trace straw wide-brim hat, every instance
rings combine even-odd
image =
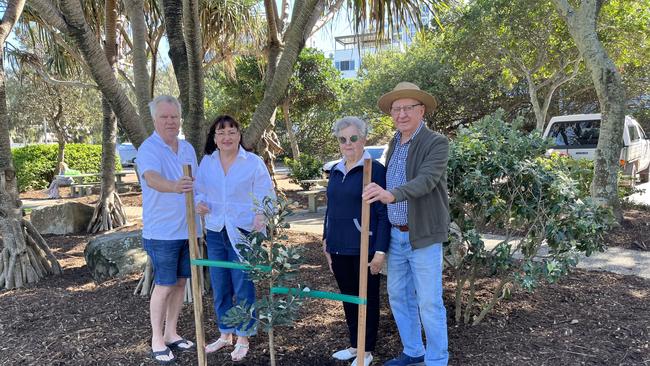
[[[436,98],[428,93],[422,90],[416,85],[410,82],[400,82],[395,86],[393,90],[381,96],[378,101],[378,106],[381,111],[387,114],[390,114],[390,110],[394,101],[399,99],[408,98],[417,100],[424,104],[427,114],[435,110],[438,104]]]

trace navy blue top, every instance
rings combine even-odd
[[[354,167],[346,174],[336,167],[332,168],[327,188],[327,208],[325,216],[323,239],[326,239],[327,252],[342,255],[360,255],[361,220],[363,177],[363,164]],[[373,255],[375,251],[388,252],[390,237],[390,224],[388,220],[386,205],[378,201],[371,204],[370,209],[370,219],[369,256]],[[386,186],[386,171],[382,163],[372,160],[372,175],[371,180],[383,188]]]

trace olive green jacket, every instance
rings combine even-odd
[[[407,200],[408,204],[408,214],[407,219],[409,230],[409,240],[413,249],[423,248],[436,243],[448,241],[448,230],[450,219],[448,203],[447,182],[447,168],[449,148],[449,143],[446,137],[423,126],[410,143],[406,165],[406,183],[389,191],[395,196],[396,202]],[[394,136],[390,143],[386,161],[390,162],[394,149],[396,141]]]

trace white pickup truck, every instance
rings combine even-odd
[[[547,156],[554,152],[576,158],[594,159],[596,147],[598,142],[601,118],[601,114],[579,114],[553,117],[549,122],[543,136],[552,139],[555,143],[553,147],[547,151]],[[641,182],[648,182],[650,167],[650,140],[646,135],[639,123],[630,116],[626,116],[623,137],[624,146],[621,151],[620,158],[620,163],[625,175],[631,176],[635,181],[638,177]]]

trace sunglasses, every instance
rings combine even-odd
[[[349,141],[350,143],[354,143],[358,141],[359,140],[359,136],[357,135],[353,135],[348,138],[347,138],[343,136],[337,138],[340,144],[345,144]]]

